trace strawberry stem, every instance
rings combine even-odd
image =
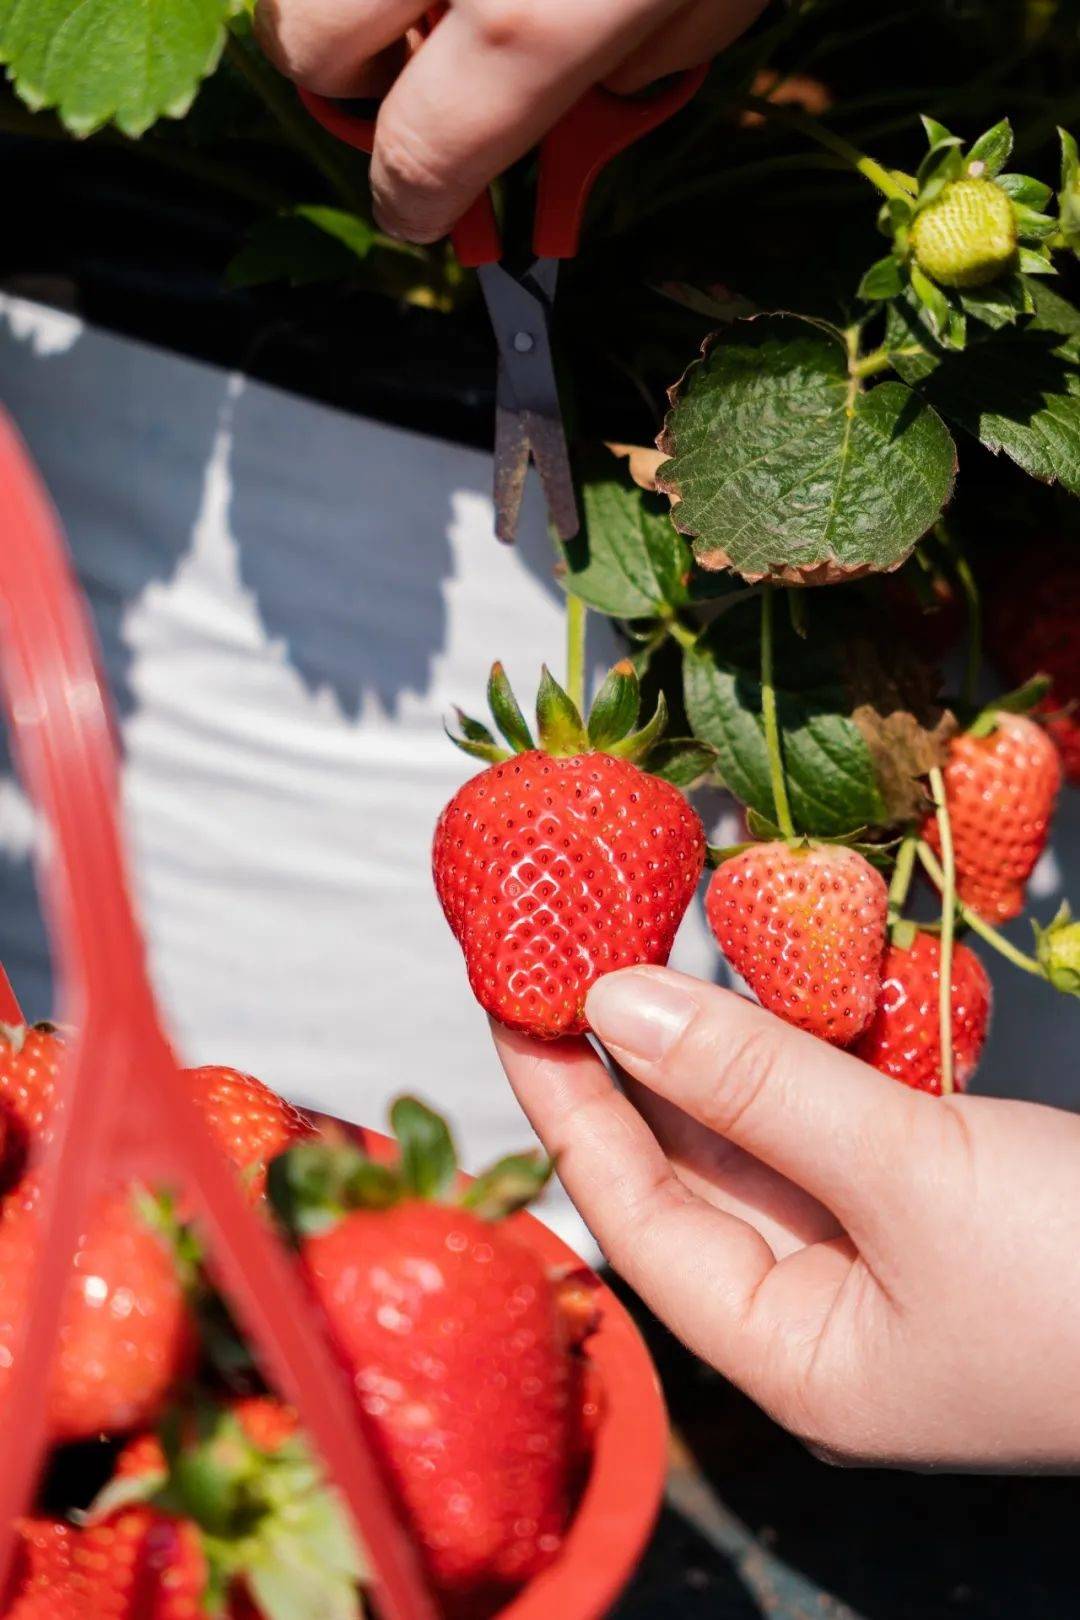
[[[891,930],[902,921],[902,915],[913,875],[918,839],[911,833],[903,840],[897,853],[894,869],[888,893],[888,923]]]
[[[967,644],[964,676],[961,695],[964,704],[971,709],[975,707],[982,660],[983,622],[981,594],[967,559],[956,544],[945,523],[939,520],[934,532],[947,554],[964,595],[967,612]]]
[[[789,841],[796,836],[787,792],[777,711],[773,666],[773,589],[766,585],[761,594],[761,677],[762,713],[776,823],[783,837]]]
[[[586,605],[582,599],[568,593],[566,601],[566,663],[567,673],[566,690],[581,716],[586,712],[585,695],[585,655],[587,612]]]
[[[962,901],[956,900],[955,911],[964,924],[1013,965],[1034,976],[1045,977],[1042,967],[1035,958],[1021,951]],[[941,890],[944,883],[944,875],[935,855],[927,844],[920,842],[918,849],[919,860],[933,883]]]
[[[874,185],[884,197],[910,202],[916,191],[915,181],[909,176],[899,177],[807,113],[754,95],[746,95],[741,104],[768,119],[783,124],[813,140],[840,158]]]
[[[952,1025],[952,967],[956,912],[955,863],[950,821],[946,801],[943,776],[940,767],[935,767],[928,773],[942,853],[942,923],[940,941],[939,1017],[941,1055],[940,1063],[942,1095],[950,1095],[954,1089]]]

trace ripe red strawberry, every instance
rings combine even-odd
[[[189,1365],[195,1345],[183,1287],[172,1253],[137,1212],[129,1189],[99,1195],[75,1256],[56,1348],[49,1402],[49,1429],[54,1441],[66,1441],[129,1429],[155,1420],[170,1390]],[[39,1260],[39,1181],[28,1174],[0,1205],[0,1411]]]
[[[183,1071],[193,1096],[211,1132],[231,1161],[241,1168],[253,1200],[265,1194],[267,1162],[290,1145],[316,1133],[311,1119],[254,1077],[228,1067],[206,1066]]]
[[[919,930],[909,948],[891,943],[885,955],[881,990],[873,1020],[852,1049],[854,1054],[884,1073],[918,1090],[940,1095],[942,1089],[939,1002],[941,945],[938,936]],[[954,1085],[963,1090],[975,1072],[986,1038],[992,1006],[992,986],[980,958],[963,943],[955,943],[952,968],[952,1036]]]
[[[664,963],[704,865],[705,841],[701,822],[677,788],[639,769],[627,756],[647,750],[660,732],[663,712],[637,736],[625,735],[637,717],[638,691],[632,668],[627,662],[613,670],[590,713],[588,733],[571,702],[545,671],[537,706],[542,748],[537,750],[497,664],[488,691],[497,720],[516,752],[509,757],[478,722],[464,722],[463,748],[495,763],[465,784],[445,808],[436,827],[433,850],[433,878],[447,921],[463,949],[472,990],[483,1007],[503,1024],[547,1039],[585,1031],[585,994],[598,976],[635,963]]]
[[[1051,689],[1039,707],[1047,729],[1060,752],[1068,781],[1080,783],[1080,637],[1076,634],[1080,618],[1080,554],[1074,546],[1051,540],[1026,548],[1016,567],[997,572],[987,600],[987,647],[1007,680],[1017,685],[1040,673],[1050,676]]]
[[[52,1112],[64,1050],[63,1036],[52,1026],[45,1023],[31,1026],[0,1024],[0,1108],[15,1127],[24,1149],[29,1139],[42,1133]]]
[[[576,1463],[580,1390],[571,1338],[585,1331],[583,1301],[565,1299],[538,1257],[493,1218],[523,1202],[545,1179],[548,1167],[527,1156],[508,1159],[472,1186],[457,1205],[445,1201],[456,1177],[453,1147],[444,1124],[413,1099],[400,1099],[391,1116],[403,1148],[398,1172],[371,1164],[354,1148],[308,1145],[289,1151],[271,1170],[271,1197],[301,1238],[303,1266],[368,1418],[434,1584],[454,1602],[483,1605],[528,1580],[551,1560],[566,1526]]]
[[[987,736],[968,731],[952,739],[944,774],[946,803],[951,823],[958,897],[990,922],[1011,919],[1023,909],[1025,884],[1047,840],[1062,778],[1060,757],[1043,729],[1030,718],[1001,711],[994,717],[995,727]],[[935,817],[929,816],[922,835],[940,854],[940,841]]]
[[[768,1010],[835,1045],[848,1046],[871,1019],[878,994],[886,927],[887,891],[882,877],[859,852],[842,846],[819,846],[773,841],[754,845],[720,864],[712,877],[706,897],[706,916],[723,953]]]
[[[72,1577],[72,1553],[78,1533],[71,1525],[58,1521],[32,1518],[21,1521],[17,1526],[18,1544],[6,1601],[1,1610],[5,1620],[78,1620]]]

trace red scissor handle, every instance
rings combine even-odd
[[[585,208],[597,176],[615,155],[664,122],[685,105],[699,89],[708,71],[708,63],[678,74],[655,94],[626,98],[598,87],[588,90],[548,134],[541,145],[533,246],[537,256],[563,259],[576,255]],[[454,227],[450,238],[460,264],[468,269],[501,260],[502,246],[489,191],[485,189]],[[375,119],[358,116],[340,102],[301,89],[300,96],[307,111],[333,136],[354,148],[371,153],[375,140]],[[428,36],[447,7],[441,3],[430,8],[419,32]]]
[[[451,233],[451,240],[457,259],[463,267],[472,268],[501,259],[501,242],[489,191],[485,189],[461,218]],[[300,97],[307,111],[333,136],[356,149],[370,154],[374,146],[375,119],[362,117],[352,112],[343,103],[301,89]]]
[[[498,261],[502,255],[501,241],[489,191],[485,188],[451,231],[451,242],[458,261],[466,269]],[[305,108],[327,132],[346,144],[370,154],[373,150],[375,134],[375,119],[362,117],[352,112],[341,102],[301,89],[299,94]],[[447,9],[446,4],[441,1],[429,7],[425,16],[416,26],[421,39],[429,35]]]
[[[708,63],[680,73],[655,94],[628,98],[597,87],[590,89],[549,132],[541,146],[533,247],[537,256],[564,259],[577,253],[585,208],[593,186],[602,169],[620,152],[671,117],[697,93],[708,71]]]

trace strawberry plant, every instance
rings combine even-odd
[[[1076,498],[1080,493],[1080,310],[1071,298],[1080,248],[1079,46],[1065,5],[973,0],[962,9],[887,0],[870,16],[853,0],[776,4],[723,59],[690,109],[606,174],[593,197],[581,259],[567,270],[559,308],[567,414],[573,423],[583,532],[556,555],[569,613],[566,685],[544,676],[536,737],[497,669],[490,686],[497,731],[461,715],[460,744],[485,767],[448,806],[435,839],[435,882],[477,995],[493,1015],[538,1034],[581,1031],[584,995],[596,974],[630,961],[663,961],[697,876],[703,837],[685,798],[700,782],[724,786],[745,810],[746,841],[714,852],[708,911],[722,949],[771,1007],[916,1084],[947,1092],[970,1076],[984,1036],[989,1001],[964,934],[1060,991],[1076,992],[1077,926],[1066,915],[1040,921],[1033,947],[1002,928],[1026,905],[1025,884],[1048,838],[1062,779],[1076,778]],[[247,8],[230,0],[163,0],[150,11],[133,0],[8,0],[0,9],[0,48],[13,88],[2,119],[22,135],[69,133],[146,157],[243,202],[224,280],[245,294],[270,283],[358,285],[474,321],[475,290],[444,247],[419,250],[380,237],[368,211],[364,165],[318,131],[252,43]],[[586,711],[583,624],[591,610],[621,625],[629,652]],[[918,1015],[923,1062],[904,1074],[893,1061],[897,985]],[[503,182],[506,221],[512,229],[528,174]],[[765,971],[770,946],[784,970]]]

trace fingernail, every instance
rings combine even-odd
[[[697,1011],[696,1001],[680,986],[646,973],[631,970],[618,972],[600,979],[589,992],[586,1003],[586,1013],[591,1027],[601,1040],[645,1061],[654,1062],[662,1058],[680,1037]]]

